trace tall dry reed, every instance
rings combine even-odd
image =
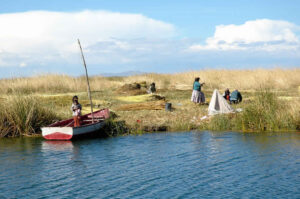
[[[157,87],[161,89],[190,89],[195,77],[200,77],[202,82],[206,82],[205,89],[213,89],[217,88],[222,90],[226,88],[245,90],[257,90],[262,87],[277,90],[296,89],[300,84],[300,68],[290,69],[278,69],[265,69],[243,70],[204,70],[170,74],[158,74],[154,73],[124,77],[110,77],[92,76],[90,79],[91,90],[96,91],[117,88],[126,83],[140,82],[145,81],[148,83],[155,82]],[[19,93],[53,93],[76,92],[81,92],[86,91],[86,82],[85,77],[74,77],[63,75],[48,74],[24,78],[0,79],[0,94]]]
[[[46,108],[38,101],[35,98],[31,97],[13,96],[15,97],[9,97],[7,100],[0,104],[0,137],[14,137],[24,135],[30,135],[40,133],[40,127],[50,124],[55,121],[59,119],[56,115],[53,110]]]
[[[284,89],[296,88],[296,87],[300,86],[300,68],[290,69],[282,69],[278,68],[276,69],[265,69],[243,70],[205,70],[185,72],[181,73],[169,74],[150,74],[134,76],[130,76],[124,79],[125,82],[144,81],[153,82],[151,81],[157,82],[158,88],[167,88],[186,89],[190,89],[195,77],[199,77],[202,79],[199,81],[206,83],[205,87],[211,89],[226,89],[224,88],[247,90],[257,90],[261,88],[261,87],[279,90]]]
[[[0,93],[6,94],[15,93],[25,94],[38,93],[54,93],[77,92],[81,92],[87,90],[86,78],[84,76],[80,77],[72,77],[67,75],[49,74],[47,75],[42,75],[30,77],[3,79],[0,80],[1,85],[0,89]],[[117,87],[117,85],[120,85],[120,82],[115,81],[111,81],[107,78],[106,78],[100,76],[90,77],[90,82],[92,90],[96,91],[105,89],[113,87]]]

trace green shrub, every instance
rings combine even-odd
[[[104,129],[105,133],[109,136],[115,136],[119,135],[126,134],[130,131],[129,130],[126,124],[125,125],[125,121],[117,121],[112,118],[110,119],[108,119],[105,123],[105,125]]]
[[[222,114],[224,115],[215,115],[210,121],[208,125],[208,129],[211,130],[219,131],[222,130],[230,130],[231,128],[231,124],[230,115],[226,114]]]
[[[243,111],[239,120],[242,124],[243,130],[262,131],[275,131],[289,129],[294,129],[296,128],[294,119],[292,114],[287,111],[289,106],[284,102],[279,100],[275,94],[267,90],[262,90],[259,92],[257,92],[254,101],[245,106]]]

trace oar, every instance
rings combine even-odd
[[[82,59],[85,70],[86,76],[87,85],[88,89],[88,96],[90,101],[91,107],[92,123],[94,123],[94,118],[93,107],[91,94],[90,89],[88,74],[85,60],[82,49],[79,38],[78,41],[78,43],[80,48],[81,54]]]

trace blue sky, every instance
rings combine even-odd
[[[156,0],[112,0],[108,1],[94,0],[81,1],[77,0],[54,0],[48,1],[26,0],[1,0],[0,15],[0,26],[6,28],[4,32],[0,31],[0,40],[3,44],[0,48],[0,77],[23,76],[48,72],[81,75],[82,70],[75,38],[79,37],[82,41],[90,73],[95,74],[129,71],[156,72],[177,72],[189,70],[199,70],[205,68],[227,68],[286,67],[299,67],[300,55],[300,2],[293,0],[282,1],[276,0],[236,1],[212,0],[208,1],[192,0],[183,1],[169,0],[160,1]]]

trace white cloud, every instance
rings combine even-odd
[[[201,50],[246,50],[250,49],[271,51],[278,50],[294,50],[298,49],[300,43],[296,33],[300,28],[296,25],[292,23],[286,21],[263,19],[259,19],[252,21],[248,21],[241,25],[221,25],[217,26],[215,31],[214,36],[207,38],[205,45],[198,44],[192,45],[189,49],[194,51]]]
[[[79,37],[84,47],[93,45],[99,42],[109,41],[113,39],[153,38],[168,38],[175,35],[175,28],[173,25],[146,17],[140,14],[130,14],[102,11],[91,11],[87,10],[85,11],[68,13],[64,12],[32,11],[19,13],[5,14],[0,14],[0,66],[15,65],[16,60],[19,60],[19,67],[23,62],[28,64],[32,63],[39,64],[55,60],[63,60],[67,62],[72,62],[74,58],[74,54],[78,52],[77,39]],[[129,48],[126,43],[118,42],[118,48],[123,49]],[[10,54],[10,59],[4,56]],[[17,58],[12,62],[14,56]]]
[[[128,71],[128,70],[165,72],[196,69],[200,66],[231,66],[238,67],[246,64],[255,66],[274,65],[298,65],[300,57],[299,26],[286,21],[267,20],[267,19],[248,21],[241,25],[223,25],[217,26],[214,35],[206,40],[205,44],[199,44],[192,39],[178,39],[176,28],[171,24],[149,18],[139,14],[130,14],[101,11],[86,11],[77,12],[58,12],[36,11],[8,14],[0,14],[0,77],[6,75],[8,71],[16,71],[22,73],[32,74],[33,70],[44,72],[59,72],[77,74],[82,74],[81,60],[76,38],[80,38],[91,74],[97,74],[104,72]]]
[[[26,67],[28,65],[24,62],[21,62],[19,66],[22,68],[22,67]]]

